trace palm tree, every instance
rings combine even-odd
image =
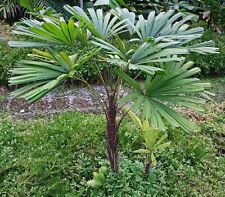
[[[185,55],[191,52],[195,52],[203,54],[212,53],[217,53],[217,48],[214,48],[212,41],[191,45],[190,42],[202,36],[203,28],[189,28],[188,22],[192,17],[182,18],[180,14],[176,14],[172,11],[164,12],[157,15],[151,11],[146,20],[142,15],[138,16],[126,9],[118,9],[105,12],[101,9],[88,9],[88,14],[79,7],[71,7],[66,4],[65,9],[74,16],[69,21],[49,17],[42,20],[25,19],[22,23],[18,24],[14,33],[35,38],[31,41],[10,41],[9,46],[14,47],[42,47],[46,50],[34,50],[33,59],[19,61],[16,67],[11,70],[12,76],[9,81],[11,85],[25,85],[12,93],[16,96],[20,96],[34,102],[65,81],[70,78],[75,78],[85,83],[100,100],[106,119],[106,129],[108,156],[113,171],[118,172],[118,158],[119,128],[126,114],[121,115],[122,107],[130,102],[132,112],[141,111],[144,119],[148,119],[151,126],[164,130],[168,129],[164,122],[166,121],[174,127],[180,127],[187,131],[192,131],[196,127],[175,109],[174,106],[182,106],[197,110],[203,110],[198,105],[205,100],[198,95],[206,97],[211,84],[199,82],[200,80],[192,76],[201,71],[197,68],[192,68],[193,62],[185,63]],[[95,67],[105,88],[107,98],[102,97],[83,77],[78,70],[85,64]],[[129,70],[135,70],[147,77],[144,84],[129,75]],[[98,66],[102,61],[108,64],[104,76],[100,71]],[[122,86],[129,86],[121,93]],[[58,51],[66,47],[68,52]]]

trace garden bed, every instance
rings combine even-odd
[[[53,116],[51,115],[70,111],[78,111],[88,113],[101,113],[101,107],[97,99],[93,95],[91,91],[85,87],[77,86],[69,90],[61,88],[60,89],[50,93],[46,96],[40,100],[32,104],[30,104],[24,100],[18,99],[14,99],[10,96],[10,92],[7,88],[3,87],[0,88],[0,95],[3,97],[0,100],[0,110],[8,112],[13,116],[17,117],[26,118],[24,119],[30,118],[46,116]],[[222,78],[214,78],[216,79],[204,80],[207,81],[212,82],[213,86],[212,91],[217,95],[213,98],[216,102],[220,102],[225,100],[225,80]],[[104,87],[100,85],[96,85],[95,88],[101,95],[105,97]],[[183,112],[189,114],[189,116],[197,120],[199,119],[198,115],[192,111],[187,111],[183,110]]]
[[[31,118],[39,116],[51,116],[52,114],[65,112],[68,111],[72,111],[76,110],[77,111],[89,113],[99,113],[101,110],[98,100],[96,100],[91,91],[86,88],[79,87],[74,90],[67,90],[50,93],[46,96],[40,100],[30,105],[26,100],[20,99],[16,99],[11,97],[9,92],[6,88],[2,88],[1,95],[5,96],[0,103],[0,108],[8,112],[14,116],[25,118]],[[95,86],[95,88],[100,94],[104,95],[104,88],[101,86]]]
[[[67,112],[60,115],[55,115],[52,119],[40,118],[34,118],[28,121],[21,120],[17,118],[12,120],[10,115],[6,113],[0,114],[0,154],[1,158],[0,163],[0,196],[81,196],[115,197],[124,196],[146,197],[153,196],[200,196],[221,197],[225,194],[224,183],[225,159],[224,155],[225,145],[225,127],[225,103],[219,104],[209,104],[203,117],[203,121],[199,125],[200,130],[197,132],[186,133],[179,129],[169,129],[169,139],[171,142],[171,146],[165,150],[160,151],[156,153],[158,165],[151,170],[151,174],[147,177],[143,176],[143,157],[136,154],[132,151],[139,149],[142,146],[140,134],[130,120],[125,120],[120,131],[120,169],[118,174],[113,174],[110,169],[107,159],[105,149],[106,144],[104,139],[105,123],[104,118],[100,115],[90,115],[77,112]],[[93,178],[92,173],[97,170],[102,166],[106,166],[107,170],[106,179],[102,187],[93,189],[87,186],[87,182]]]

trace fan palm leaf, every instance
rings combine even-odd
[[[68,5],[67,4],[64,8],[76,18],[84,23],[92,34],[96,37],[103,39],[106,39],[111,37],[116,34],[120,34],[121,32],[125,31],[126,27],[125,21],[120,21],[119,22],[118,17],[114,16],[109,12],[105,14],[104,14],[102,9],[98,9],[96,10],[91,8],[87,9],[88,11],[89,16],[79,7],[76,6],[72,7]]]
[[[173,62],[164,64],[162,68],[163,68],[166,73],[147,78],[143,87],[138,83],[125,74],[123,71],[119,70],[117,72],[118,75],[123,78],[128,85],[134,89],[133,93],[128,95],[124,97],[120,100],[121,103],[125,103],[129,101],[133,101],[132,109],[138,111],[136,110],[141,110],[146,118],[150,121],[152,127],[160,128],[161,130],[165,130],[166,127],[163,120],[167,120],[172,126],[176,127],[180,127],[185,130],[188,131],[194,130],[195,128],[194,124],[189,121],[184,117],[179,114],[173,107],[180,106],[185,107],[199,111],[203,111],[201,106],[205,101],[204,99],[199,97],[198,94],[205,92],[210,87],[210,83],[201,83],[199,79],[192,76],[200,72],[200,69],[196,68],[190,68],[193,66],[193,62],[181,63],[175,63]]]
[[[35,60],[22,60],[18,62],[16,66],[12,69],[10,71],[13,76],[9,80],[10,85],[25,85],[21,88],[20,88],[12,93],[13,97],[20,96],[26,99],[32,103],[33,102],[39,99],[64,81],[69,78],[77,77],[77,69],[87,61],[99,51],[95,49],[86,54],[82,54],[81,58],[77,54],[70,56],[64,52],[59,53],[52,49],[48,47],[48,51],[41,51],[35,50],[36,54],[32,56],[38,58]]]
[[[138,47],[135,51],[127,51],[129,52],[124,51],[103,40],[96,38],[95,37],[95,41],[92,41],[92,43],[107,51],[109,56],[108,57],[107,61],[112,64],[117,65],[121,68],[123,69],[138,70],[145,72],[151,75],[155,74],[155,72],[162,71],[164,71],[163,70],[152,65],[149,64],[153,63],[152,64],[163,62],[176,61],[180,61],[184,58],[176,56],[182,54],[187,54],[188,52],[186,49],[182,49],[172,48],[168,50],[161,45],[155,45],[148,43],[144,43]]]
[[[217,48],[211,47],[212,43],[200,43],[200,44],[183,47],[177,47],[177,42],[175,41],[164,43],[145,42],[141,44],[134,50],[129,50],[124,47],[128,44],[124,41],[122,41],[117,35],[117,43],[116,43],[119,48],[99,38],[95,38],[92,43],[101,48],[106,50],[109,56],[107,60],[109,63],[117,65],[123,69],[127,68],[131,70],[139,70],[151,75],[158,71],[162,72],[162,69],[155,67],[157,62],[158,63],[176,61],[181,61],[184,59],[182,55],[188,54],[191,52],[195,52],[204,54],[209,53],[217,53]]]
[[[43,18],[43,21],[41,22],[37,20],[33,19],[23,19],[22,22],[17,25],[15,30],[13,31],[15,34],[32,37],[39,40],[35,41],[10,41],[9,44],[10,47],[34,47],[51,46],[58,45],[75,46],[78,39],[81,35],[84,28],[84,24],[82,23],[81,23],[77,26],[74,21],[75,20],[71,19],[67,22],[62,18],[60,20],[58,19],[47,17],[49,18]],[[42,42],[38,41],[40,40],[44,42]]]
[[[193,18],[190,15],[183,18],[181,13],[174,14],[174,10],[170,10],[166,12],[162,12],[157,15],[155,11],[151,11],[146,19],[141,15],[135,17],[135,13],[127,10],[126,8],[122,9],[118,8],[112,12],[121,20],[125,20],[127,23],[128,29],[131,34],[135,34],[136,33],[141,41],[147,41],[149,38],[154,39],[155,42],[159,42],[178,41],[177,45],[181,45],[192,40],[196,39],[201,37],[204,31],[203,27],[192,28],[190,29],[187,23]],[[137,22],[134,18],[138,18]]]

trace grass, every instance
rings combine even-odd
[[[120,131],[120,170],[119,174],[112,174],[107,161],[105,147],[105,136],[104,131],[105,127],[104,118],[100,115],[86,115],[76,112],[65,113],[57,116],[50,120],[42,119],[37,119],[30,121],[12,120],[8,114],[1,114],[0,119],[0,196],[84,196],[95,196],[99,197],[108,196],[112,197],[127,196],[209,196],[222,197],[225,192],[224,184],[225,177],[224,173],[225,167],[225,159],[224,154],[225,146],[224,142],[225,108],[225,103],[208,105],[206,113],[203,117],[202,121],[199,125],[200,130],[196,132],[186,133],[178,129],[169,131],[169,137],[172,143],[168,149],[157,153],[158,165],[152,171],[148,178],[143,176],[143,158],[133,153],[134,150],[142,147],[141,138],[135,126],[131,125],[129,120],[125,121]],[[108,166],[106,181],[102,187],[98,189],[92,189],[87,186],[87,181],[91,179],[93,171],[97,171],[102,166]]]

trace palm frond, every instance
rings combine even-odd
[[[90,8],[88,10],[89,17],[84,11],[84,10],[77,6],[73,7],[66,5],[64,8],[76,18],[80,21],[81,21],[87,25],[87,27],[94,36],[102,39],[106,39],[111,37],[116,34],[120,34],[120,33],[125,31],[126,27],[125,21],[119,21],[117,17],[115,16],[112,17],[112,13],[108,12],[104,14],[102,9],[97,9],[97,10]]]
[[[155,67],[155,63],[158,63],[174,61],[182,61],[183,59],[182,57],[178,57],[178,55],[182,55],[187,54],[190,52],[186,49],[172,48],[167,49],[168,45],[166,44],[162,44],[146,43],[146,42],[137,47],[137,49],[132,51],[124,51],[125,49],[122,50],[111,44],[101,39],[97,38],[95,38],[95,39],[92,43],[101,48],[106,50],[108,53],[108,57],[107,61],[112,64],[118,65],[120,67],[124,69],[129,68],[127,69],[134,70],[139,70],[152,75],[156,73],[154,72],[162,71],[162,69]],[[171,46],[174,43],[170,43]]]
[[[15,97],[20,96],[27,99],[28,101],[33,102],[39,99],[64,81],[69,78],[77,77],[77,69],[92,57],[98,53],[99,49],[95,49],[86,54],[82,54],[81,58],[77,54],[70,56],[64,52],[58,52],[48,47],[48,51],[40,51],[36,50],[33,56],[37,60],[23,60],[19,61],[15,67],[10,71],[12,75],[9,81],[10,85],[24,85],[23,87],[18,89],[11,94]]]
[[[20,6],[18,2],[15,0],[4,0],[0,2],[0,20],[2,20],[13,23],[14,22],[25,16],[26,12],[26,10]]]
[[[49,18],[43,18],[44,21],[41,22],[37,20],[33,19],[23,19],[21,23],[20,23],[16,26],[16,30],[13,31],[14,34],[32,37],[32,38],[39,39],[35,42],[36,41],[29,42],[31,41],[10,41],[9,44],[10,47],[40,47],[48,45],[60,45],[75,46],[76,43],[84,27],[84,24],[80,23],[77,27],[73,19],[70,19],[67,23],[62,17],[60,20],[58,19],[47,17]],[[44,42],[42,42],[38,41],[40,40]]]
[[[118,17],[121,21],[126,21],[127,25],[127,28],[129,32],[131,35],[135,32],[136,18],[136,14],[134,12],[130,12],[129,10],[125,8],[121,9],[119,8],[115,8],[115,9],[111,11],[114,15]]]
[[[192,16],[190,15],[183,17],[182,13],[174,13],[174,10],[170,10],[166,12],[162,12],[157,15],[155,11],[151,11],[146,20],[143,15],[135,16],[135,12],[131,12],[126,9],[121,9],[117,8],[117,9],[113,11],[114,15],[118,17],[121,20],[125,20],[127,24],[127,28],[131,35],[137,34],[137,35],[142,42],[148,42],[148,40],[152,40],[156,43],[174,42],[173,47],[183,46],[191,41],[195,40],[199,38],[203,35],[204,30],[202,27],[190,28],[187,23],[192,19]],[[207,47],[208,43],[202,43],[200,51],[203,53],[213,53],[217,50],[207,50],[212,48],[203,48]],[[189,49],[197,48],[195,47],[190,47]],[[136,22],[135,20],[138,16],[138,20]],[[215,47],[212,44],[211,47]]]
[[[190,68],[193,66],[193,62],[181,63],[174,63],[174,62],[165,64],[162,68],[166,73],[158,75],[152,78],[149,77],[147,78],[143,88],[139,89],[133,86],[134,82],[130,83],[129,77],[124,73],[120,75],[131,88],[132,86],[134,90],[132,94],[133,96],[128,95],[121,99],[121,102],[133,101],[133,110],[141,110],[146,118],[150,121],[152,127],[160,128],[161,130],[165,130],[166,128],[164,121],[165,120],[173,126],[176,127],[180,127],[185,130],[188,131],[194,130],[195,128],[194,124],[189,121],[184,117],[179,114],[175,109],[178,106],[180,106],[199,111],[203,111],[201,105],[206,101],[198,96],[206,91],[211,85],[208,83],[201,83],[198,78],[192,77],[201,70],[197,68]],[[127,77],[123,77],[124,74]]]

